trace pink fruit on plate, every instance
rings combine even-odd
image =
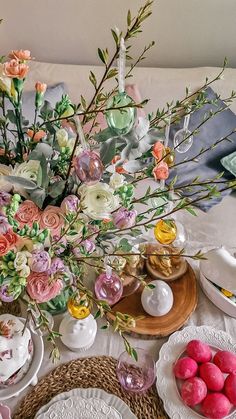
[[[178,359],[175,364],[174,367],[174,374],[177,378],[185,380],[186,379],[194,377],[197,373],[198,367],[197,363],[193,359],[188,357],[183,357],[185,358]]]
[[[206,344],[203,342],[199,340],[193,340],[189,342],[186,349],[188,356],[192,358],[197,362],[202,363],[208,362],[210,361],[212,357],[212,353],[210,347]]]
[[[205,383],[202,379],[197,377],[193,377],[185,381],[182,386],[181,391],[181,396],[184,402],[189,406],[194,406],[202,402],[205,398],[207,394],[207,387]]]
[[[212,419],[221,419],[226,417],[229,413],[231,409],[231,405],[230,402],[226,396],[221,393],[210,393],[212,394],[208,394],[202,404],[202,411],[205,416]]]
[[[231,373],[236,372],[236,356],[234,353],[227,351],[218,351],[215,355],[213,361],[220,369],[223,373]]]
[[[199,369],[200,377],[203,379],[207,386],[208,390],[215,391],[220,391],[223,389],[224,385],[224,377],[221,371],[215,364],[208,362],[203,364],[202,364]]]
[[[229,374],[225,381],[225,385],[224,390],[225,394],[228,398],[231,403],[236,406],[236,373],[233,373]]]

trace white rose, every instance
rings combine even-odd
[[[125,182],[126,184],[125,179],[125,178],[122,174],[116,173],[115,173],[111,176],[109,184],[111,188],[116,189],[120,188]]]
[[[81,207],[84,213],[93,219],[103,220],[102,219],[110,218],[110,214],[119,207],[119,201],[118,196],[114,195],[114,190],[110,188],[107,184],[99,182],[100,183],[90,186],[83,185],[80,189],[81,199]]]
[[[29,160],[29,161],[22,163],[14,168],[14,176],[18,176],[34,182],[37,183],[38,175],[41,168],[40,163],[39,161],[35,160]]]
[[[27,278],[30,274],[30,270],[29,266],[25,265],[21,270],[19,273],[20,277],[22,277]]]
[[[21,252],[17,252],[16,257],[14,261],[14,266],[16,270],[16,271],[20,271],[24,269],[26,266],[28,261],[28,257],[32,256],[30,255],[32,254],[27,251],[19,251]]]
[[[58,130],[57,130],[56,134],[56,138],[58,143],[60,147],[66,147],[68,143],[68,132],[64,129],[63,128]]]

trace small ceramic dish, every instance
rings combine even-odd
[[[158,257],[154,256],[147,256],[146,264],[146,268],[149,275],[154,279],[160,279],[166,282],[171,282],[181,277],[186,273],[188,266],[186,260],[182,257],[175,258],[175,256],[165,257],[163,253],[163,256]],[[146,248],[146,253],[149,254],[161,253],[165,251],[169,255],[176,254],[179,250],[171,246],[163,246],[155,244],[149,244]],[[159,262],[159,261],[162,262],[162,268]],[[165,262],[166,264],[166,272],[165,269]]]
[[[0,389],[0,400],[6,400],[12,398],[10,397],[18,396],[21,391],[22,391],[30,385],[36,385],[38,380],[37,379],[37,375],[39,370],[42,363],[44,351],[44,346],[42,337],[35,333],[32,333],[31,336],[33,344],[34,350],[32,360],[28,370],[21,380],[15,384]],[[23,322],[25,322],[25,318],[18,318]]]
[[[225,313],[230,316],[236,318],[236,303],[232,301],[227,297],[210,281],[205,277],[201,271],[200,272],[200,284],[203,291],[213,304]]]
[[[236,353],[236,341],[233,340],[230,335],[223,331],[207,326],[202,326],[198,327],[194,326],[189,326],[180,331],[173,333],[168,340],[162,347],[160,351],[159,359],[156,365],[157,375],[156,387],[159,395],[163,401],[165,410],[171,419],[206,419],[198,411],[186,406],[180,396],[180,381],[175,378],[173,371],[173,366],[177,359],[183,356],[188,342],[194,339],[200,339],[211,347],[213,353],[219,350],[227,350]],[[227,419],[236,419],[236,409],[235,407],[227,417]]]

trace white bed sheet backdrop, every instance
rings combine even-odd
[[[235,194],[231,194],[218,205],[214,207],[206,214],[200,211],[198,217],[194,217],[187,213],[180,213],[177,218],[183,222],[188,232],[189,238],[188,248],[193,250],[207,249],[222,245],[236,247],[236,203]],[[148,112],[159,106],[163,106],[167,101],[183,97],[185,90],[185,86],[191,86],[193,91],[203,83],[206,76],[210,77],[216,75],[219,69],[213,68],[173,69],[139,68],[135,70],[133,81],[138,84],[143,98],[151,98],[150,102],[147,107]],[[80,93],[89,98],[92,94],[92,89],[88,81],[89,67],[85,66],[52,64],[33,62],[32,69],[27,82],[27,88],[32,89],[36,80],[44,81],[49,85],[64,81],[67,85],[72,101],[79,101]],[[198,325],[206,324],[224,330],[236,338],[236,320],[224,314],[211,303],[199,288],[199,302],[196,310],[187,323]],[[74,353],[68,350],[63,344],[59,343],[61,354],[60,364],[79,357],[99,355],[110,355],[117,358],[123,350],[123,343],[121,338],[110,331],[103,331],[98,329],[98,333],[94,345],[84,353]],[[224,97],[236,86],[236,69],[228,69],[225,74],[225,80],[221,80],[212,87]],[[130,337],[130,341],[133,346],[147,349],[157,361],[160,347],[167,339],[145,340]],[[40,378],[55,367],[48,358],[50,348],[45,340],[45,354],[42,366],[40,370]],[[6,402],[13,409],[30,388],[17,397]],[[63,316],[55,316],[56,331]],[[99,67],[93,67],[92,70],[100,76],[103,70]],[[198,276],[197,263],[192,264]],[[236,112],[236,102],[231,108]]]

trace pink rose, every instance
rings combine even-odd
[[[20,49],[22,50],[12,50],[10,54],[9,53],[9,58],[15,59],[17,60],[24,61],[32,59],[31,54],[32,53],[28,50],[24,50]]]
[[[164,149],[165,149],[163,144],[159,141],[157,141],[154,145],[152,150],[152,154],[157,161],[157,162],[161,160],[164,154]]]
[[[63,228],[64,222],[63,214],[61,210],[61,209],[55,206],[47,206],[41,215],[39,223],[40,223],[40,228],[43,229],[49,229],[51,233],[52,237],[53,236],[60,234],[61,230],[62,226]]]
[[[137,211],[135,210],[129,210],[123,207],[122,207],[116,211],[113,215],[113,221],[115,226],[119,229],[130,228],[134,226],[135,224],[137,213]]]
[[[19,61],[15,59],[12,59],[12,60],[3,64],[4,72],[7,77],[13,78],[24,79],[26,76],[29,70],[29,66],[23,63],[19,63]]]
[[[39,273],[47,271],[50,268],[51,264],[51,259],[47,251],[43,250],[34,250],[36,251],[32,252],[32,255],[29,260],[29,266],[31,270],[31,271]]]
[[[23,228],[26,224],[31,227],[32,227],[34,221],[39,221],[41,212],[39,208],[31,201],[30,200],[26,200],[22,203],[21,203],[15,215],[15,219],[18,221],[20,228]]]
[[[31,298],[34,299],[37,303],[41,303],[46,302],[54,298],[59,295],[63,287],[63,282],[59,279],[52,281],[48,274],[44,272],[42,273],[37,273],[31,272],[27,279],[27,291]]]
[[[166,163],[163,161],[156,166],[154,168],[152,172],[153,176],[154,176],[155,180],[166,180],[169,176],[169,169],[167,163]]]

